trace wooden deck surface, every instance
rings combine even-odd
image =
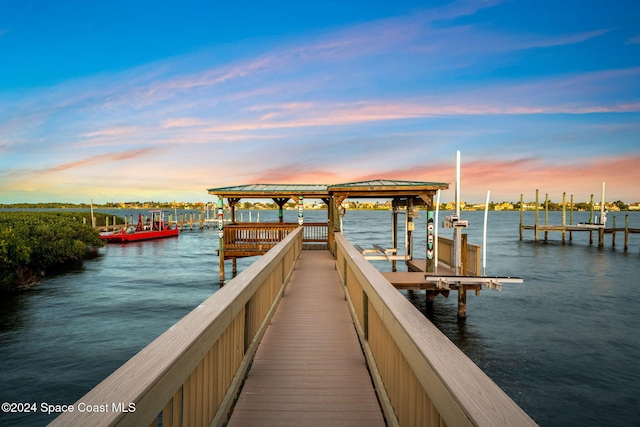
[[[303,251],[291,280],[260,346],[228,425],[229,427],[246,426],[384,426],[383,417],[354,327],[334,261],[328,250]]]

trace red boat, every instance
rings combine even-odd
[[[150,211],[151,217],[144,224],[141,213],[138,216],[138,221],[137,225],[132,225],[125,227],[118,231],[112,232],[104,232],[100,234],[100,238],[108,242],[123,243],[178,236],[179,232],[177,225],[172,228],[164,218],[164,211],[156,210]]]

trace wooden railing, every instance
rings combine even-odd
[[[258,345],[283,293],[302,247],[302,229],[293,231],[272,250],[259,259],[145,348],[78,401],[73,407],[90,408],[94,411],[64,413],[53,421],[52,426],[158,426],[219,426],[226,422],[230,410]]]
[[[305,222],[303,227],[304,231],[303,242],[322,243],[328,243],[328,225],[326,222],[322,223],[307,223]]]
[[[277,223],[239,223],[229,224],[224,226],[224,245],[226,257],[249,256],[259,255],[265,253],[288,235],[299,227],[297,223]],[[328,233],[326,223],[305,223],[303,227],[303,242],[326,242]]]
[[[467,243],[465,234],[463,235],[462,246],[462,261],[464,268],[463,275],[476,276],[481,276],[481,246]],[[438,236],[438,256],[439,262],[450,267],[454,268],[454,248],[452,239],[442,237]]]
[[[335,233],[337,267],[343,282],[354,320],[388,425],[413,426],[519,426],[535,425],[534,421],[513,401],[377,271],[340,233]]]

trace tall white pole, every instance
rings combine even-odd
[[[490,198],[490,189],[487,193],[485,208],[484,223],[483,234],[483,238],[482,261],[482,275],[486,277],[486,254],[487,250],[486,248],[487,232],[487,228],[488,210]]]
[[[434,266],[434,274],[437,275],[439,262],[438,259],[438,240],[439,218],[439,213],[440,199],[441,191],[442,190],[438,189],[436,195],[435,223],[434,226],[434,260],[435,258]]]
[[[91,224],[94,229],[96,226],[96,222],[94,216],[93,206],[92,199],[90,199],[90,206]]]

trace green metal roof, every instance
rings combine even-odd
[[[311,197],[328,197],[329,193],[327,184],[246,184],[248,185],[231,186],[227,187],[213,188],[207,190],[209,194],[227,197],[287,197],[299,195]]]
[[[433,194],[439,189],[448,189],[449,183],[379,179],[330,185],[322,184],[251,184],[207,189],[208,193],[222,197],[249,198],[267,198],[301,196],[317,198],[324,198],[333,193],[361,197],[394,197]]]
[[[377,180],[371,180],[337,184],[329,186],[330,190],[334,190],[340,188],[371,188],[373,189],[383,187],[387,188],[400,187],[423,187],[428,188],[432,187],[437,189],[439,188],[446,189],[450,185],[447,183],[429,182],[417,181],[395,180],[375,179]]]

